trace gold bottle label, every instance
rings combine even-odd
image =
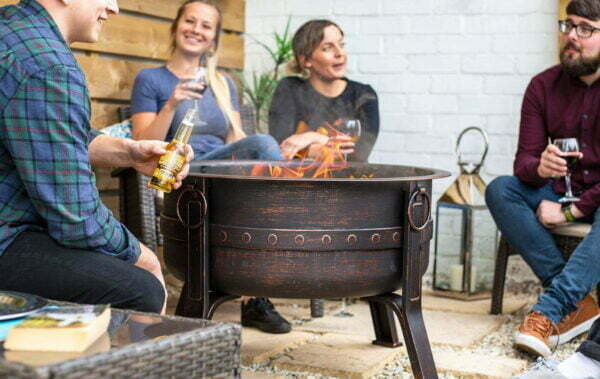
[[[172,186],[175,182],[175,177],[181,170],[185,162],[185,156],[174,150],[170,150],[160,157],[157,167],[153,172],[153,176],[150,182],[150,186],[157,189],[167,192],[170,192]]]

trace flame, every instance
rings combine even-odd
[[[308,148],[301,151],[294,156],[299,160],[290,160],[284,165],[258,164],[254,165],[250,174],[252,176],[264,176],[294,178],[308,177],[315,178],[332,178],[332,172],[341,170],[347,167],[347,160],[345,154],[341,152],[341,148],[339,144],[334,144],[331,146],[320,146],[320,150],[318,155],[318,159],[312,160],[307,160]],[[317,132],[334,138],[343,134],[327,123],[326,122],[324,127],[320,127]],[[298,131],[304,126],[300,123]]]

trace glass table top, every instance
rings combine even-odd
[[[187,320],[170,316],[164,316],[138,313],[111,309],[111,320],[107,331],[85,351],[80,353],[64,352],[41,352],[19,351],[8,351],[3,348],[3,342],[0,342],[0,359],[28,364],[34,366],[40,366],[58,363],[106,351],[112,348],[120,347],[135,343],[160,339],[174,334],[188,332],[205,326],[206,320]]]

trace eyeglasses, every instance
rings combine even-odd
[[[576,33],[578,37],[583,38],[588,38],[592,36],[593,32],[600,30],[600,28],[593,27],[588,25],[580,24],[575,24],[570,21],[566,20],[561,20],[557,22],[559,26],[559,31],[566,34],[570,33],[571,30],[575,28]]]

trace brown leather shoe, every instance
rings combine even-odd
[[[557,326],[557,332],[552,334],[549,338],[549,342],[551,346],[565,343],[577,336],[588,331],[593,323],[600,315],[600,310],[596,302],[591,295],[588,294],[584,299],[577,303],[577,309],[565,316]]]
[[[548,337],[556,330],[555,324],[542,314],[537,312],[530,312],[525,318],[518,331],[515,336],[514,346],[519,349],[526,351],[536,356],[548,357],[551,353]]]

